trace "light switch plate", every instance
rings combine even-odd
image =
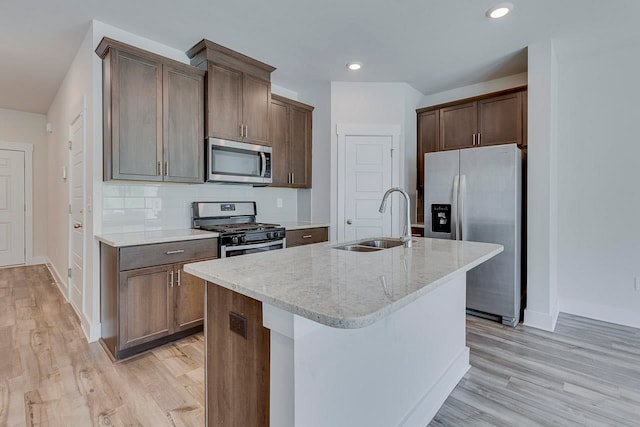
[[[283,199],[281,198],[277,198],[276,203],[277,201],[277,208],[282,208],[283,206]]]
[[[635,291],[640,291],[640,276],[636,276],[635,279]]]

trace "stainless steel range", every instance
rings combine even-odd
[[[285,228],[276,224],[256,223],[256,202],[192,202],[192,228],[217,232],[221,235],[218,240],[220,257],[228,257],[285,248],[286,247]]]

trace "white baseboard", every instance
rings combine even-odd
[[[59,274],[50,260],[47,260],[45,264],[49,270],[57,286],[65,301],[68,301],[68,283],[63,280],[61,275]]]
[[[46,265],[48,261],[46,257],[40,256],[36,256],[26,261],[28,262],[24,263],[27,265],[40,265],[44,264]]]
[[[560,302],[560,310],[564,313],[570,314],[607,322],[636,328],[640,328],[640,311],[624,309],[603,305],[573,300],[562,299]]]
[[[556,325],[559,313],[560,312],[558,303],[557,302],[554,308],[551,313],[546,313],[535,311],[529,309],[525,309],[524,318],[524,325],[551,332],[555,330]]]
[[[433,418],[456,386],[470,368],[469,359],[469,348],[465,347],[458,357],[454,360],[446,371],[437,382],[422,398],[419,402],[403,420],[399,425],[405,427],[417,426],[422,427],[428,424]]]
[[[81,321],[82,329],[88,342],[95,342],[101,338],[101,323],[92,324],[90,320],[85,316],[81,316]]]

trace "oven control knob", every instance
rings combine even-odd
[[[238,237],[239,236],[233,236],[231,239],[231,240],[233,244],[237,244],[239,240]]]
[[[275,236],[276,235],[272,232],[267,232],[266,235],[267,239],[273,239]]]
[[[245,243],[246,241],[246,237],[244,236],[240,236],[239,239],[241,243]]]

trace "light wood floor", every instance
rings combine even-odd
[[[0,269],[0,426],[151,426],[198,426],[204,423],[204,371],[203,338],[201,334],[161,348],[120,364],[112,364],[98,343],[87,344],[78,320],[69,304],[65,303],[45,266]]]
[[[569,315],[561,314],[554,334],[520,325],[516,330],[497,323],[469,317],[467,323],[467,344],[471,349],[470,361],[472,368],[456,387],[429,426],[526,426],[530,425],[589,426],[640,426],[640,330],[610,324]]]
[[[128,361],[112,365],[99,344],[87,344],[74,311],[64,302],[45,266],[0,269],[0,426],[199,426],[204,424],[203,350],[205,345],[201,334],[155,350]],[[556,332],[552,334],[521,326],[514,329],[492,322],[469,317],[467,338],[471,353],[472,369],[458,385],[432,422],[432,426],[625,425],[640,425],[640,330],[612,325],[573,316],[561,315]]]

